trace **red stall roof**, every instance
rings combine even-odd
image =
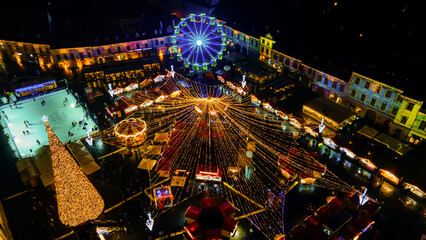
[[[195,220],[197,219],[199,214],[201,211],[201,209],[197,207],[191,206],[187,209],[185,216],[187,218]]]
[[[234,207],[231,203],[227,202],[224,203],[218,206],[222,211],[225,215],[226,216],[235,212],[235,208]]]
[[[214,198],[205,198],[200,201],[201,203],[201,208],[212,207],[216,207],[216,202]]]

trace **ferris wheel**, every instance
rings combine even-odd
[[[222,30],[222,25],[213,17],[206,16],[205,14],[192,14],[185,18],[182,18],[179,24],[175,26],[175,33],[172,37],[172,41],[177,50],[177,55],[179,60],[183,61],[186,67],[192,66],[195,70],[207,70],[209,65],[215,65],[217,60],[222,60],[222,53],[226,45],[225,41],[226,39],[226,35]]]

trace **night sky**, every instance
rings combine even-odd
[[[240,0],[221,0],[212,15],[227,22],[231,26],[253,36],[258,37],[270,32],[277,41],[274,49],[301,60],[306,64],[346,80],[355,71],[370,77],[397,87],[403,86],[405,88],[421,82],[421,67],[425,64],[422,28],[421,1],[392,0],[388,1],[346,0],[331,1],[327,0],[245,1]],[[52,15],[54,30],[72,25],[78,27],[92,21],[94,29],[97,24],[119,18],[135,17],[152,12],[152,8],[144,1],[123,0],[118,2],[102,2],[77,0],[53,1],[15,1],[0,9],[0,38],[20,41],[54,43],[61,40],[50,36],[47,21],[47,10]],[[72,35],[84,35],[88,32],[82,31]]]

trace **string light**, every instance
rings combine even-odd
[[[263,206],[271,198],[265,189],[272,189],[270,194],[279,194],[286,182],[280,172],[279,158],[285,156],[285,165],[291,167],[296,175],[305,176],[304,180],[317,186],[347,192],[354,189],[327,169],[296,143],[294,138],[282,131],[284,122],[300,130],[302,126],[297,119],[291,118],[267,105],[267,109],[255,107],[251,100],[256,98],[244,91],[242,87],[223,80],[224,85],[218,86],[204,85],[186,78],[175,72],[172,78],[172,74],[160,75],[163,85],[153,90],[139,90],[126,99],[129,105],[140,106],[141,111],[148,114],[132,113],[129,118],[145,119],[147,137],[162,131],[170,132],[168,141],[163,149],[162,157],[156,167],[161,166],[162,171],[150,171],[149,175],[152,185],[177,172],[187,172],[186,180],[196,179],[196,170],[199,165],[209,166],[211,171],[217,167],[221,170],[221,177],[232,189],[221,184],[220,193],[223,198],[232,203],[241,215],[248,214],[247,219],[271,239],[282,232],[281,211],[276,211],[279,201]],[[198,190],[195,184],[186,184],[182,187],[170,186],[174,196],[173,204],[178,204],[197,194]],[[92,135],[112,144],[119,142],[113,127],[105,131]],[[152,213],[153,218],[163,213],[167,209],[155,209]],[[171,179],[161,184],[171,186]],[[155,102],[148,106],[143,104],[147,101]],[[160,95],[163,101],[156,101]],[[253,211],[258,214],[250,215]]]

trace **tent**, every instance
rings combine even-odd
[[[143,153],[146,155],[157,155],[157,156],[161,155],[162,150],[162,146],[154,145],[149,145],[147,148],[146,152]]]
[[[411,147],[388,135],[383,133],[380,133],[380,134],[374,137],[373,139],[383,144],[389,148],[390,149],[401,155],[403,155],[412,149]]]
[[[358,133],[365,136],[366,137],[370,138],[371,139],[375,137],[379,132],[379,131],[366,125],[365,125],[360,129],[359,128]]]
[[[143,158],[139,164],[138,167],[138,169],[151,170],[152,170],[152,169],[156,163],[156,160],[151,159]]]
[[[169,136],[167,132],[163,133],[155,133],[154,140],[154,142],[167,142]]]
[[[90,175],[91,173],[95,172],[100,169],[100,167],[95,161],[93,157],[82,143],[78,142],[74,143],[67,143],[66,145],[71,153],[78,163],[86,175]]]

